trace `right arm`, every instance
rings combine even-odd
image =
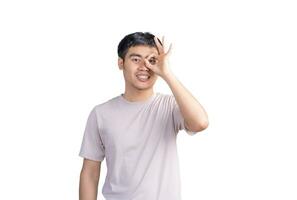
[[[80,175],[79,190],[79,200],[97,200],[98,186],[100,175],[101,161],[95,161],[84,158],[83,164]]]

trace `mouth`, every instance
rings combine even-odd
[[[149,80],[150,79],[150,75],[144,74],[139,74],[135,76],[137,77],[137,79],[142,82],[145,82]]]

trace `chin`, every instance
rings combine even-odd
[[[133,86],[139,90],[147,90],[152,88],[152,86]]]
[[[152,88],[154,84],[150,83],[145,85],[142,85],[138,83],[137,84],[133,84],[134,87],[140,90],[146,90]]]

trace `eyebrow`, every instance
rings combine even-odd
[[[142,58],[143,57],[139,54],[133,53],[129,55],[129,59],[130,58],[134,56]],[[144,57],[147,58],[149,56]]]

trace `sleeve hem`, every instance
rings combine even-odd
[[[79,155],[80,157],[95,161],[101,161],[101,163],[104,159],[104,157],[95,157],[87,155],[80,153]]]

